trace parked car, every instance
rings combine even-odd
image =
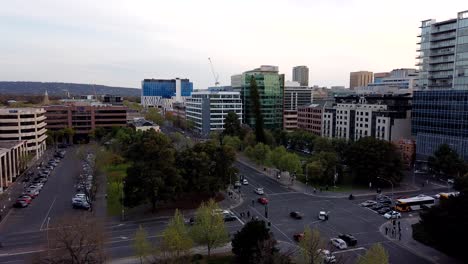
[[[24,193],[23,191],[23,195],[27,195],[33,198],[37,197],[39,194],[39,190],[35,189],[28,189],[27,191],[26,189]]]
[[[452,184],[456,183],[455,182],[455,181],[452,177],[451,179],[447,179],[447,183]]]
[[[18,200],[14,203],[13,207],[18,208],[24,208],[28,206],[28,203],[23,200]]]
[[[304,237],[304,233],[297,233],[293,235],[293,239],[298,242]]]
[[[330,241],[332,245],[339,249],[346,249],[347,247],[347,246],[346,242],[339,238],[331,238]]]
[[[375,211],[377,211],[382,208],[386,206],[385,205],[381,203],[378,203],[374,205],[369,207],[371,209]]]
[[[258,197],[258,202],[264,205],[268,204],[268,199],[264,197],[260,197],[259,199]]]
[[[294,218],[295,219],[302,219],[303,217],[303,216],[300,212],[296,211],[292,211],[294,212],[290,212],[290,217]]]
[[[318,249],[317,251],[320,255],[322,257],[323,261],[324,264],[335,263],[336,263],[336,258],[329,250],[323,249]]]
[[[231,212],[227,212],[229,213],[224,213],[223,215],[225,223],[226,222],[231,221],[235,221],[237,219],[235,215]]]
[[[387,206],[385,207],[383,207],[378,210],[377,211],[378,214],[382,215],[392,210],[392,208]]]
[[[384,217],[387,219],[396,219],[401,218],[401,213],[394,211],[390,211],[386,213],[385,212]]]
[[[73,198],[72,201],[72,207],[75,209],[83,209],[88,210],[90,208],[90,204],[87,202],[81,199],[77,198]]]
[[[361,203],[360,205],[364,207],[367,207],[377,204],[377,202],[373,200],[368,200],[366,201]]]
[[[264,192],[263,188],[256,188],[255,187],[254,192],[259,195],[263,195],[264,193]]]
[[[33,198],[31,196],[27,195],[24,195],[26,194],[20,196],[17,198],[17,202],[18,200],[22,200],[28,203],[29,204],[31,203]]]
[[[234,184],[234,187],[240,187],[241,185],[240,181],[236,181]]]
[[[244,185],[248,185],[249,184],[247,179],[243,179],[242,184]]]
[[[337,237],[341,239],[348,245],[346,246],[355,246],[357,243],[357,239],[353,236],[350,234],[342,234]]]

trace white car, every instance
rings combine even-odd
[[[244,185],[248,185],[249,184],[247,179],[243,179],[242,184]]]
[[[320,211],[318,215],[318,219],[323,221],[326,220],[327,220],[328,214],[328,213],[324,211]]]
[[[346,249],[347,247],[347,245],[345,241],[339,238],[332,238],[331,240],[330,238],[330,243],[331,241],[332,245],[339,249]]]
[[[263,188],[256,188],[255,187],[254,192],[259,195],[263,195],[264,193],[264,192]]]
[[[452,184],[456,183],[455,182],[455,180],[453,179],[449,179],[448,178],[447,183]]]
[[[336,263],[336,258],[329,250],[323,249],[318,249],[317,251],[320,255],[323,260],[323,263]]]
[[[385,213],[384,216],[386,219],[396,219],[401,218],[401,213],[395,211],[392,211]]]
[[[241,185],[242,184],[238,181],[237,180],[234,184],[235,187],[240,187]]]
[[[373,200],[368,200],[360,204],[361,206],[366,207],[367,207],[377,204],[377,202]]]

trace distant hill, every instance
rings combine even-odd
[[[43,95],[46,89],[50,96],[56,96],[65,97],[67,90],[72,96],[83,95],[94,95],[95,92],[97,95],[108,94],[117,95],[125,97],[134,96],[141,96],[141,90],[135,88],[115,87],[100,85],[66,83],[44,82],[20,82],[0,81],[0,94],[4,95],[8,94],[15,95]]]

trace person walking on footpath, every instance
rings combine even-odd
[[[252,198],[252,207],[254,207],[255,202]]]
[[[385,227],[385,235],[388,235],[388,227]]]
[[[251,217],[250,216],[250,212],[248,210],[247,212],[247,218]]]

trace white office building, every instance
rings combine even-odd
[[[192,93],[191,97],[187,98],[186,103],[186,119],[194,124],[194,128],[203,135],[207,135],[212,131],[220,131],[224,130],[224,120],[229,112],[234,112],[238,115],[242,124],[242,103],[239,92],[230,90],[216,89],[208,89],[210,90],[197,91]]]

